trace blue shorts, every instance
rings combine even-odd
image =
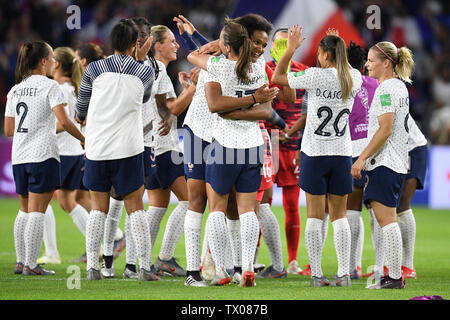
[[[179,152],[173,151],[169,151],[155,157],[155,162],[156,166],[150,168],[150,172],[148,181],[146,185],[146,189],[150,190],[159,189],[166,189],[171,186],[176,179],[181,176],[185,177],[184,176],[184,167],[182,162],[183,154]]]
[[[113,186],[117,195],[124,195],[137,190],[145,183],[144,178],[144,152],[137,155],[123,159],[111,160],[97,161],[86,159],[85,164],[85,170],[83,180],[84,185],[90,190],[101,192],[110,192],[112,186]]]
[[[206,164],[206,160],[208,155],[210,143],[196,136],[188,126],[185,126],[183,132],[184,156],[184,172],[187,179],[194,179],[205,180]]]
[[[60,163],[53,157],[42,162],[36,163],[29,163],[13,165],[13,172],[16,188],[16,193],[25,197],[29,192],[36,193],[46,193],[60,188]]]
[[[406,176],[406,180],[411,179],[417,179],[417,185],[416,189],[424,189],[424,184],[427,168],[428,148],[425,144],[425,146],[421,146],[415,148],[409,152],[410,167],[408,172]]]
[[[209,183],[215,192],[224,195],[229,194],[234,186],[236,187],[236,192],[245,193],[257,192],[260,188],[262,176],[262,168],[264,161],[264,145],[248,149],[236,149],[226,148],[222,146],[215,140],[210,146],[209,154],[206,166],[206,171],[205,182]]]
[[[76,190],[81,188],[82,178],[83,176],[82,169],[84,165],[84,155],[77,156],[60,156],[61,164],[60,163],[61,168],[60,179],[61,180],[60,185],[61,189]]]
[[[359,188],[364,188],[365,184],[366,177],[366,173],[365,170],[362,170],[361,173],[362,178],[360,179],[353,179],[353,182],[354,186],[361,187]],[[357,161],[358,157],[354,157],[353,159],[352,157],[352,164],[353,164]]]
[[[366,172],[366,184],[364,190],[364,201],[366,204],[373,200],[381,203],[386,206],[396,208],[398,206],[406,175],[398,173],[384,166],[379,166],[372,170]]]
[[[342,196],[353,192],[353,179],[351,175],[352,158],[349,156],[315,156],[311,157],[302,152],[301,153],[301,165],[298,185],[306,192],[313,195],[325,195],[328,193]]]
[[[151,172],[151,168],[156,166],[155,160],[155,156],[154,149],[150,147],[145,147],[144,156],[144,175],[145,177],[149,177]]]

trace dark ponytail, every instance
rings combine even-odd
[[[236,69],[235,69],[238,79],[244,83],[249,82],[248,72],[251,66],[252,62],[252,47],[250,38],[247,31],[241,24],[237,23],[230,19],[226,19],[225,24],[223,28],[223,36],[225,45],[230,45],[232,49],[238,56],[238,60],[236,64]]]
[[[128,49],[134,45],[137,40],[138,36],[138,29],[136,25],[132,19],[121,19],[114,27],[111,33],[111,37],[112,49],[121,53],[125,53]]]
[[[49,56],[51,48],[46,42],[42,41],[36,41],[24,43],[20,49],[16,66],[15,73],[15,83],[17,84],[21,82],[25,76],[30,75],[31,71],[37,68],[41,59],[45,59]]]

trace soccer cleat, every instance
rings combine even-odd
[[[153,264],[150,269],[151,270],[146,270],[142,268],[139,269],[138,278],[141,281],[157,281],[161,279],[156,275],[156,273],[155,268]]]
[[[37,263],[40,264],[61,264],[61,260],[59,256],[49,256],[45,255],[39,258],[38,257]]]
[[[19,262],[15,264],[14,273],[15,274],[22,274],[23,272],[24,265],[21,263]]]
[[[280,271],[275,270],[272,265],[271,265],[262,272],[256,275],[256,278],[286,278],[287,276],[287,272],[285,268],[284,268]]]
[[[417,278],[416,272],[414,267],[412,270],[407,267],[403,266],[401,267],[402,271],[402,278],[404,279],[408,278],[415,279]]]
[[[330,286],[331,284],[331,282],[324,276],[320,277],[312,276],[311,279],[311,286],[314,287],[319,287]]]
[[[81,257],[77,259],[73,259],[68,262],[75,263],[85,263],[87,262],[87,258],[86,251],[85,253],[81,255]]]
[[[126,267],[124,270],[123,275],[122,275],[124,279],[138,279],[138,273]]]
[[[126,240],[125,237],[125,233],[122,238],[118,240],[114,241],[113,250],[113,255],[114,259],[115,259],[120,256],[121,253],[125,247]]]
[[[289,264],[288,266],[287,273],[292,274],[301,274],[299,273],[303,271],[302,270],[299,266],[297,260],[292,260]]]
[[[231,278],[228,273],[224,270],[218,274],[216,273],[213,278],[211,282],[211,285],[220,286],[224,286],[230,283],[231,283]]]
[[[101,268],[101,273],[104,278],[114,278],[115,276],[115,270],[114,266],[111,266],[111,268],[107,268],[106,269],[105,264],[103,261],[102,270]]]
[[[334,282],[331,284],[332,286],[349,287],[351,286],[351,278],[349,275],[345,275],[340,277],[339,278],[336,274]]]
[[[299,275],[310,276],[311,276],[311,269],[310,264],[309,264],[305,266],[302,271],[298,272]]]
[[[240,284],[241,287],[252,287],[256,286],[255,279],[255,273],[251,271],[245,271],[241,279]]]
[[[23,275],[29,276],[30,275],[55,275],[55,272],[52,270],[47,270],[43,268],[38,264],[35,268],[31,269],[30,267],[26,266],[24,266],[22,274]]]
[[[264,270],[265,266],[265,264],[256,263],[255,265],[254,263],[254,268],[253,268],[255,273],[258,273]]]
[[[210,252],[208,252],[205,257],[201,267],[201,275],[203,279],[209,281],[213,280],[213,279],[215,275],[215,263]]]
[[[185,286],[198,287],[208,287],[208,284],[202,279],[201,278],[199,273],[195,275],[191,274],[188,276],[187,277],[184,284]]]
[[[241,281],[242,277],[241,273],[239,272],[234,272],[232,278],[232,283],[235,284],[239,285]]]
[[[93,268],[92,268],[88,270],[87,269],[86,279],[89,280],[103,280],[103,278],[100,272],[97,270]]]
[[[350,273],[350,277],[353,281],[354,278],[356,280],[361,278],[362,276],[362,272],[361,267],[357,266],[357,268]]]
[[[158,257],[155,263],[155,267],[157,271],[158,275],[162,270],[162,272],[166,272],[172,275],[173,276],[186,276],[186,271],[177,263],[175,258],[173,257],[169,260],[162,260]]]
[[[388,276],[385,276],[381,278],[381,280],[374,284],[366,287],[368,289],[403,289],[405,286],[405,282],[402,278],[398,279],[393,279]]]

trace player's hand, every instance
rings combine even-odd
[[[328,35],[332,35],[339,36],[339,31],[337,29],[333,28],[329,28],[326,32],[327,37]]]
[[[158,130],[158,132],[160,136],[164,136],[168,134],[170,132],[171,126],[171,121],[169,116],[167,119],[164,119],[158,123],[161,125]]]
[[[137,61],[143,61],[146,59],[147,55],[150,50],[152,44],[153,38],[152,36],[149,36],[145,42],[142,46],[141,45],[140,47],[138,42],[136,42],[135,51],[135,56]]]
[[[268,84],[265,84],[257,90],[254,94],[255,99],[257,103],[264,103],[270,101],[271,101],[277,96],[279,92],[279,88],[277,87],[269,88]]]
[[[190,72],[190,76],[189,74],[191,80],[194,85],[197,85],[199,74],[201,70],[200,68],[192,68]]]
[[[196,30],[196,29],[192,23],[186,18],[182,15],[178,15],[178,17],[174,17],[173,20],[173,21],[177,22],[177,26],[180,31],[180,35],[181,34],[185,31],[187,31],[191,36]],[[183,29],[183,32],[181,32],[180,27]]]
[[[292,28],[293,29],[289,28],[288,33],[287,46],[287,50],[294,51],[298,48],[299,48],[302,43],[305,39],[306,38],[302,37],[302,32],[303,28],[298,25],[296,25]]]
[[[301,160],[301,151],[300,149],[296,151],[295,163],[298,168],[300,168]]]
[[[361,171],[364,170],[365,170],[365,160],[361,159],[361,157],[359,157],[356,162],[352,165],[351,172],[352,177],[356,179],[360,179],[362,178]]]
[[[178,75],[178,79],[180,83],[183,87],[185,89],[187,89],[190,85],[191,84],[191,80],[190,75],[189,75],[185,72],[179,72]]]
[[[175,17],[174,16],[173,21],[176,22],[178,30],[180,35],[184,33],[185,31],[186,33],[186,30],[183,23],[181,19],[177,17]]]
[[[202,46],[197,50],[198,54],[210,54],[215,56],[219,56],[222,52],[219,46],[219,40],[214,40],[216,41],[212,41]]]

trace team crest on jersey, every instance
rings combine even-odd
[[[390,94],[383,94],[385,95],[380,95],[380,98],[381,106],[390,106],[391,104],[391,98]]]

